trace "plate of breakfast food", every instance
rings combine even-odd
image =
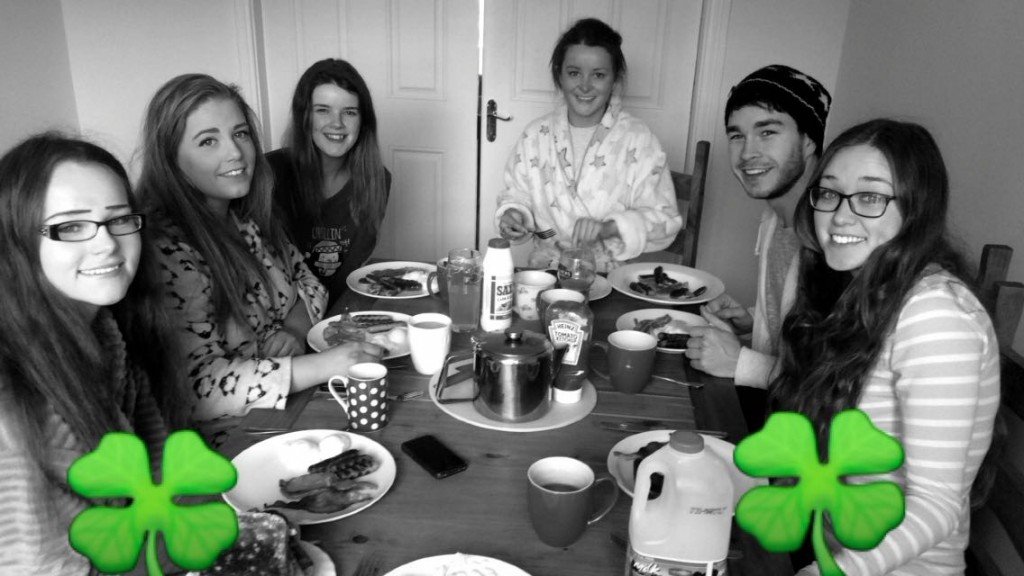
[[[666,445],[673,430],[653,430],[632,435],[620,441],[611,448],[606,461],[608,470],[624,493],[632,497],[635,483],[635,474],[642,460]],[[755,486],[767,484],[767,480],[748,476],[737,468],[733,460],[734,444],[712,436],[701,434],[706,449],[717,455],[725,464],[734,487],[734,510],[741,496]]]
[[[304,525],[329,522],[358,513],[381,499],[393,485],[396,475],[396,464],[392,455],[379,443],[362,435],[334,430],[321,429],[291,432],[263,440],[240,453],[231,461],[238,473],[238,481],[234,488],[223,495],[224,500],[239,512],[272,510],[281,514],[295,524]]]
[[[346,280],[347,286],[357,293],[374,298],[389,299],[406,299],[417,298],[429,295],[427,284],[431,273],[436,273],[436,265],[419,262],[395,261],[377,263],[364,266],[350,273]]]
[[[685,352],[689,333],[688,328],[692,326],[703,326],[708,324],[707,320],[698,315],[671,309],[663,309],[654,308],[634,311],[621,315],[616,321],[616,330],[635,330],[647,333],[658,339],[657,351],[673,354],[681,354]]]
[[[631,297],[655,303],[671,305],[698,304],[709,301],[724,293],[725,289],[722,281],[709,273],[689,267],[673,264],[635,263],[622,266],[611,271],[607,277],[614,289]]]
[[[307,344],[317,353],[349,341],[368,342],[380,345],[387,350],[384,361],[409,355],[408,328],[409,315],[395,312],[381,311],[364,311],[338,315],[325,319],[313,326],[307,334]]]
[[[490,557],[458,553],[424,558],[411,562],[387,572],[384,576],[530,576],[528,573],[510,564]]]

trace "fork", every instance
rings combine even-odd
[[[383,566],[383,561],[381,555],[376,552],[372,552],[368,555],[363,557],[360,561],[352,575],[353,576],[378,576],[381,574]]]
[[[541,231],[534,231],[533,234],[538,238],[543,240],[548,239],[556,235],[556,231],[553,229],[548,229]]]

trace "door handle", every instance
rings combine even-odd
[[[486,113],[487,119],[486,132],[487,142],[493,142],[496,138],[496,120],[510,121],[514,118],[510,115],[502,115],[497,112],[497,105],[495,100],[491,99],[487,101]]]

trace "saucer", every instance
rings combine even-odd
[[[552,401],[550,410],[540,418],[531,421],[515,423],[495,420],[479,412],[472,401],[444,404],[437,401],[436,386],[440,378],[440,373],[433,375],[428,388],[431,400],[442,410],[454,418],[475,426],[488,429],[513,432],[535,432],[555,429],[567,426],[583,419],[593,410],[597,402],[597,391],[589,381],[585,379],[582,391],[582,397],[578,403],[566,404]],[[472,396],[474,382],[470,379],[447,387],[444,393],[445,397],[459,398]],[[458,363],[451,363],[449,376],[454,375],[456,367],[473,361],[469,359]]]

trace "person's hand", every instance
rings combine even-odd
[[[691,366],[713,376],[734,378],[741,346],[737,336],[729,330],[716,326],[710,326],[692,326],[688,328],[690,334],[685,355],[690,361]]]
[[[386,351],[382,346],[365,342],[346,342],[338,346],[328,349],[321,353],[328,358],[334,374],[347,376],[349,368],[356,364],[364,362],[379,362]]]
[[[305,351],[304,343],[287,330],[282,329],[274,332],[264,340],[261,349],[262,356],[271,358],[282,357],[288,357],[303,354]]]
[[[575,223],[573,233],[573,246],[581,246],[589,244],[615,236],[618,234],[617,226],[613,220],[602,221],[587,217],[578,219]]]
[[[753,318],[747,309],[726,293],[722,294],[701,307],[701,314],[707,319],[709,314],[730,324],[736,333],[741,334],[746,334],[752,331],[753,327]]]
[[[526,236],[529,232],[525,225],[525,217],[519,210],[511,209],[502,214],[499,221],[499,232],[502,237],[511,241],[517,241]]]

